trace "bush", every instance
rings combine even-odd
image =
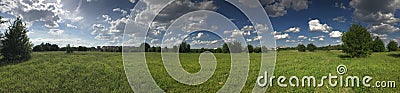
[[[379,37],[375,37],[375,38],[372,44],[373,44],[372,47],[372,51],[375,52],[384,52],[385,50],[385,46],[383,42]]]
[[[306,47],[302,44],[300,44],[297,46],[297,50],[300,52],[305,52],[306,51]]]
[[[317,47],[315,45],[311,43],[312,44],[308,44],[307,46],[307,50],[311,52],[314,52]]]
[[[248,53],[252,53],[253,51],[253,46],[252,45],[248,45],[248,47],[247,45]]]
[[[388,43],[388,46],[387,44],[388,50],[389,52],[393,51],[397,51],[398,47],[397,49],[398,43],[392,40]]]
[[[365,57],[372,54],[371,53],[372,38],[370,34],[367,30],[367,29],[359,25],[353,24],[349,29],[349,31],[344,33],[342,40],[344,49],[343,52],[347,53],[350,57]]]

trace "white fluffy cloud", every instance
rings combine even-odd
[[[300,35],[302,36],[298,36],[298,39],[307,39],[309,37],[304,36]]]
[[[333,32],[329,33],[330,37],[335,37],[333,38],[342,37],[343,33],[339,31],[331,31]]]
[[[333,21],[342,22],[342,23],[346,22],[347,19],[343,17],[345,16],[338,16],[340,17],[336,17],[332,19]]]
[[[264,7],[266,11],[270,17],[277,17],[282,16],[286,14],[287,14],[287,9],[292,9],[296,11],[298,11],[302,10],[307,9],[310,2],[308,1],[310,0],[259,0],[261,4],[265,6],[266,7]]]
[[[276,35],[274,36],[276,40],[277,39],[284,39],[289,38],[289,34],[284,34],[280,35]]]
[[[294,32],[295,33],[300,32],[300,27],[294,27],[290,28],[284,31],[285,32]]]
[[[375,33],[390,33],[399,31],[399,28],[395,26],[397,25],[400,20],[400,19],[395,17],[395,14],[398,9],[400,9],[400,1],[398,0],[354,0],[350,1],[350,6],[354,8],[353,17],[355,20],[363,22],[369,24],[369,30]]]
[[[50,29],[50,31],[48,33],[52,35],[62,35],[62,34],[64,31],[65,30],[55,29]]]
[[[65,16],[65,14],[69,12],[61,8],[64,6],[61,4],[61,0],[41,0],[37,1],[31,0],[1,0],[0,3],[0,12],[5,13],[12,15],[16,17],[22,17],[25,21],[29,22],[40,21],[45,23],[45,27],[52,28],[57,28],[59,27],[59,23],[63,20],[60,16]]]
[[[397,32],[400,31],[400,28],[394,26],[389,24],[381,23],[381,24],[370,26],[368,30],[374,32],[389,33]]]
[[[308,22],[309,26],[309,30],[312,31],[320,31],[325,33],[329,33],[330,30],[332,30],[332,27],[328,26],[330,25],[325,24],[321,24],[319,20],[317,19],[313,19],[315,20],[311,20]]]

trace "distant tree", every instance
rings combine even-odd
[[[2,53],[3,57],[3,59],[7,62],[18,62],[27,60],[32,57],[31,56],[33,44],[30,42],[28,37],[27,34],[28,31],[24,23],[23,23],[21,18],[17,18],[8,28],[5,32],[4,35],[3,40],[2,38],[1,42],[3,45],[0,52]]]
[[[313,44],[311,43],[307,45],[307,50],[311,52],[314,52],[317,47]]]
[[[300,52],[305,52],[306,51],[306,47],[302,44],[300,44],[297,46],[297,50]]]
[[[238,41],[234,41],[236,42],[229,43],[229,46],[231,50],[231,52],[235,53],[239,53],[242,52],[243,48],[241,43]]]
[[[389,52],[393,51],[397,51],[398,47],[397,49],[398,45],[398,43],[392,40],[388,43],[388,46],[387,44],[388,50]]]
[[[254,52],[252,51],[254,50],[252,45],[247,45],[248,52],[250,53]]]
[[[161,52],[161,47],[159,45],[157,48],[156,46],[155,52]]]
[[[379,37],[375,37],[375,38],[372,44],[372,48],[371,48],[373,52],[384,52],[385,50],[385,46],[383,42]]]
[[[70,54],[73,53],[73,48],[71,48],[70,44],[67,44],[66,49],[66,53]]]
[[[221,48],[217,48],[216,50],[215,48],[215,53],[222,53],[222,49]]]
[[[179,47],[179,52],[182,53],[189,53],[190,51],[190,45],[188,43],[184,42],[182,42]]]
[[[354,58],[355,57],[366,57],[369,55],[371,55],[372,49],[371,51],[372,39],[371,35],[367,30],[367,29],[359,25],[353,24],[349,29],[349,31],[344,33],[343,37],[342,38],[344,50],[342,51],[348,54],[348,55]]]
[[[225,53],[230,53],[230,51],[227,43],[224,43],[222,47],[222,52]]]
[[[177,51],[178,49],[178,47],[177,46],[173,46],[173,52]]]
[[[257,47],[253,49],[253,52],[258,53],[262,52],[262,48],[261,47]]]
[[[149,52],[150,46],[148,43],[142,43],[140,46],[141,49],[145,48],[143,49],[145,49],[144,52]]]

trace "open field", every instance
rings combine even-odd
[[[35,52],[32,59],[26,62],[0,66],[0,91],[3,92],[132,92],[125,76],[121,53],[101,52],[77,52],[70,55],[63,52]],[[322,76],[326,76],[330,73],[337,76],[336,67],[341,64],[347,65],[348,73],[342,77],[349,75],[362,77],[367,75],[373,77],[371,84],[373,87],[376,80],[385,81],[396,81],[397,84],[400,79],[400,52],[389,52],[375,53],[367,58],[359,58],[355,59],[347,58],[344,54],[339,51],[318,51],[314,53],[309,52],[301,53],[294,51],[280,51],[277,56],[276,66],[274,76],[287,76],[285,77],[295,76],[299,77],[312,75],[316,77],[318,84]],[[152,74],[159,86],[167,92],[215,92],[223,86],[229,74],[230,64],[230,54],[214,54],[218,62],[216,71],[212,77],[206,82],[200,85],[192,86],[186,85],[179,83],[169,76],[163,66],[160,53],[147,53],[148,64]],[[387,92],[399,92],[400,88],[386,88],[346,87],[331,87],[326,81],[322,87],[290,87],[283,88],[276,85],[268,89],[268,92],[378,92],[382,91]],[[258,73],[260,54],[252,53],[249,57],[251,62],[249,76],[245,86],[242,92],[249,92],[254,86]],[[200,65],[198,62],[198,56],[201,54],[192,53],[180,55],[184,69],[189,72],[194,73],[200,70]]]

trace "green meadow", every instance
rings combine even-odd
[[[0,92],[119,92],[133,92],[130,87],[125,74],[121,53],[111,52],[75,52],[72,54],[65,54],[65,52],[34,52],[32,59],[25,62],[14,64],[4,64],[0,66]],[[318,84],[321,82],[320,78],[329,74],[340,76],[336,71],[336,67],[341,64],[346,65],[348,70],[346,74],[342,75],[343,77],[350,76],[359,76],[361,79],[364,75],[374,77],[370,83],[374,87],[376,81],[395,81],[399,84],[400,76],[400,52],[388,52],[374,53],[370,56],[366,58],[350,58],[340,51],[330,51],[300,52],[288,50],[287,51],[278,51],[276,64],[274,72],[274,76],[284,76],[288,78],[292,76],[315,76]],[[147,63],[151,72],[153,77],[159,86],[166,92],[216,92],[225,84],[229,74],[231,64],[229,54],[217,53],[214,54],[217,60],[217,67],[215,72],[209,80],[199,85],[187,85],[179,83],[169,76],[163,65],[160,53],[146,53]],[[303,86],[294,87],[290,86],[286,87],[278,87],[275,80],[273,86],[268,88],[266,92],[399,92],[400,88],[387,88],[365,87],[361,85],[360,87],[333,87],[328,84],[326,79],[324,85],[320,87],[301,87]],[[258,76],[261,58],[261,54],[257,53],[250,53],[250,72],[242,92],[251,92]],[[187,53],[180,55],[181,63],[184,69],[191,73],[195,73],[201,69],[200,65],[198,62],[199,53]],[[288,79],[284,82],[288,85]]]

